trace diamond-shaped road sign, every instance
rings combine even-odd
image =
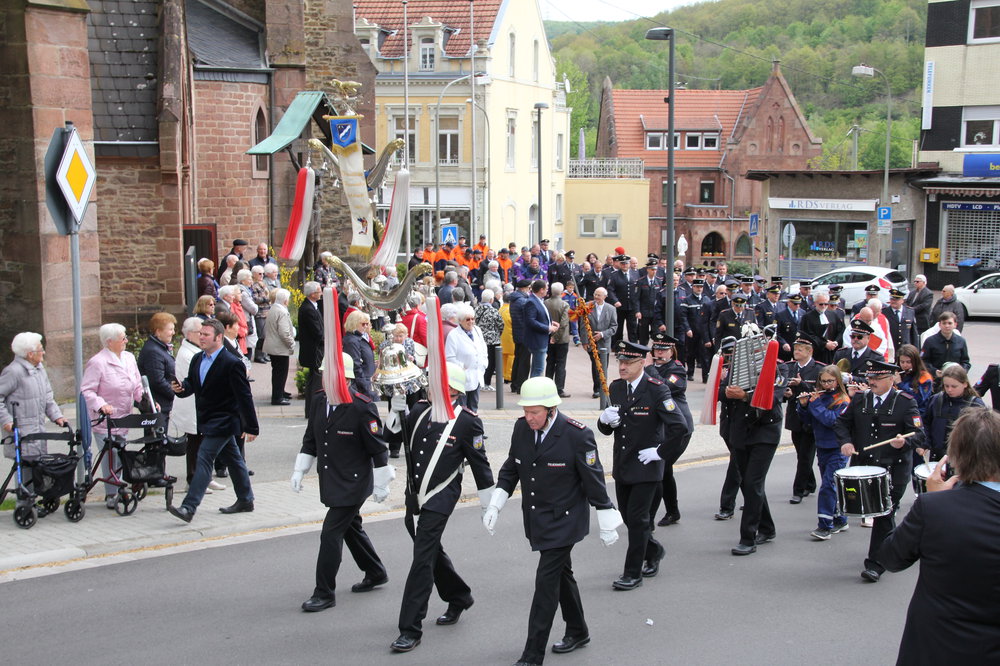
[[[56,173],[56,180],[65,198],[71,213],[78,224],[82,222],[94,186],[96,182],[96,172],[87,154],[75,128],[72,128],[67,135],[63,155]]]

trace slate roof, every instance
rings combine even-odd
[[[195,66],[236,69],[266,69],[261,40],[262,27],[250,24],[250,19],[238,20],[233,16],[227,16],[199,1],[193,0],[186,3],[186,21],[189,47],[194,56]]]
[[[407,16],[411,26],[428,16],[450,28],[458,30],[448,40],[445,46],[445,55],[452,57],[467,57],[470,50],[469,27],[469,3],[456,0],[408,0]],[[396,30],[396,34],[387,37],[380,50],[380,56],[388,58],[401,58],[403,54],[403,6],[399,0],[356,0],[356,19],[364,18],[386,30]],[[504,0],[476,0],[473,9],[476,40],[489,39]]]
[[[682,137],[679,149],[674,151],[676,168],[693,167],[717,168],[725,150],[726,142],[734,129],[754,107],[762,88],[755,88],[747,90],[676,90],[675,131],[719,131],[719,150],[685,150]],[[667,163],[667,150],[645,150],[645,130],[666,131],[668,125],[667,108],[664,99],[669,92],[665,90],[612,90],[612,98],[618,157],[637,157],[643,159],[646,167],[665,167]]]
[[[158,62],[158,2],[143,0],[88,0],[91,11],[88,15],[88,47],[90,56],[94,133],[95,141],[158,141],[158,128],[156,115],[158,94],[157,72]]]

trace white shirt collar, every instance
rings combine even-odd
[[[557,418],[559,413],[557,409],[553,407],[553,412],[551,417],[548,420],[545,427],[541,431],[541,441],[545,441],[544,440],[554,424],[554,423]]]

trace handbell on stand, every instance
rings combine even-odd
[[[408,359],[403,345],[392,343],[381,350],[379,368],[372,378],[373,385],[377,388],[387,397],[395,395],[404,395],[416,392],[427,386],[427,380],[424,372]]]

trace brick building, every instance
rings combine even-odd
[[[762,87],[746,90],[676,90],[674,146],[675,152],[675,237],[685,236],[689,243],[685,263],[714,265],[723,260],[756,261],[766,249],[758,242],[756,258],[749,234],[749,214],[761,211],[760,183],[744,178],[749,169],[807,169],[809,160],[821,154],[821,140],[813,135],[776,61],[769,77]],[[598,158],[636,158],[643,159],[645,175],[649,180],[649,211],[648,252],[665,252],[667,183],[668,109],[664,102],[668,90],[616,90],[607,78],[602,92],[597,141]]]
[[[152,311],[183,311],[183,254],[192,245],[197,256],[219,260],[235,236],[280,245],[287,222],[296,177],[287,155],[249,156],[244,153],[271,132],[298,91],[324,88],[333,77],[361,81],[366,98],[360,113],[374,101],[374,68],[354,34],[350,1],[232,0],[16,0],[0,6],[0,21],[6,28],[0,48],[6,66],[0,72],[0,159],[10,175],[0,187],[0,292],[9,314],[0,325],[0,363],[10,360],[6,342],[21,329],[42,332],[48,342],[50,375],[59,392],[65,395],[72,377],[68,239],[57,234],[46,209],[42,161],[52,131],[73,120],[97,168],[98,180],[81,233],[85,356],[97,349],[96,326],[111,321],[140,326]],[[339,192],[321,194],[323,228],[318,240],[325,250],[340,251],[345,218]],[[371,142],[375,128],[366,126],[363,138]],[[302,154],[305,142],[297,140],[290,148]]]

